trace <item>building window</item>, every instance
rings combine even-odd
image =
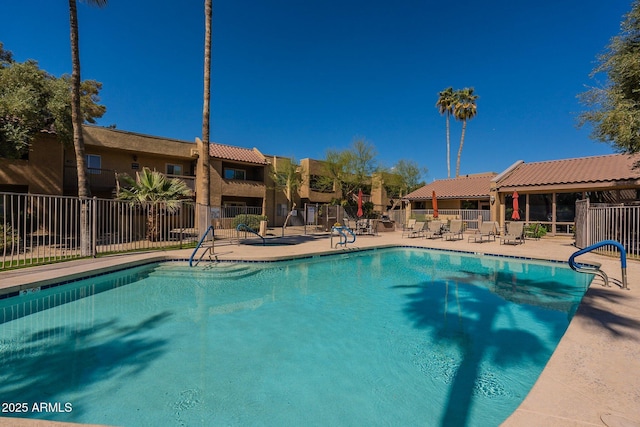
[[[86,157],[86,163],[89,175],[90,174],[100,174],[101,172],[101,156],[99,155],[87,154]]]
[[[575,201],[581,199],[582,193],[556,193],[556,221],[561,222],[573,222],[575,219]]]
[[[182,177],[183,173],[182,165],[172,164],[167,164],[166,167],[166,174],[169,175],[178,175]]]
[[[277,207],[277,211],[276,215],[279,216],[285,216],[285,218],[288,214],[288,206],[285,202],[285,204],[278,204]]]
[[[466,210],[478,210],[479,208],[479,201],[475,200],[462,200],[461,203],[461,209]]]
[[[552,194],[531,194],[529,197],[529,221],[552,221],[552,209],[553,205],[552,202],[553,198]]]
[[[246,180],[246,172],[245,170],[229,168],[225,168],[224,171],[224,178],[227,179],[242,180]]]

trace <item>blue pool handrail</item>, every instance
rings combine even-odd
[[[203,244],[203,243],[209,232],[211,232],[212,243],[210,247],[209,246],[205,252],[209,251],[212,252],[214,247],[215,231],[213,225],[210,225],[202,236],[195,248],[189,259],[189,266],[192,267],[194,258],[198,250]],[[201,259],[204,254],[205,253],[203,253],[200,258]]]
[[[336,248],[339,244],[345,246],[349,243],[354,243],[356,239],[355,233],[349,227],[345,226],[332,226],[332,236],[334,231],[335,232],[339,233],[340,239],[336,244]],[[345,231],[351,235],[352,239],[350,241]]]
[[[263,246],[267,244],[266,243],[265,238],[253,229],[247,225],[242,223],[236,227],[236,231],[239,233],[241,231],[249,232],[261,238]],[[238,236],[238,245],[240,240]]]
[[[605,282],[605,286],[608,286],[608,279],[605,273],[594,267],[580,264],[575,261],[576,257],[604,246],[614,246],[618,248],[620,252],[621,258],[622,284],[622,289],[628,290],[626,266],[627,268],[626,257],[626,250],[622,244],[613,240],[603,240],[573,253],[568,260],[569,265],[574,271],[592,273],[601,275]]]

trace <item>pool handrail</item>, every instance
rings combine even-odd
[[[253,234],[254,234],[262,239],[263,246],[265,246],[266,242],[265,238],[253,229],[247,225],[243,223],[237,225],[236,230],[239,234],[242,228],[245,232],[249,232]],[[240,239],[238,235],[238,244],[240,244]]]
[[[608,282],[608,278],[606,274],[598,268],[591,266],[579,264],[575,260],[576,257],[583,254],[594,250],[603,246],[614,246],[618,248],[620,252],[621,262],[622,284],[622,289],[629,290],[627,282],[627,273],[626,269],[627,265],[626,260],[626,250],[622,244],[614,240],[604,240],[577,251],[571,255],[568,261],[569,265],[574,271],[597,274],[601,276],[605,282],[605,286],[609,286]]]
[[[340,241],[336,243],[336,248],[338,245],[342,245],[346,247],[347,243],[354,243],[356,239],[356,236],[354,232],[349,227],[345,226],[333,226],[332,229],[332,234],[333,236],[333,231],[339,232],[338,233],[340,237]],[[348,240],[348,236],[347,236],[344,231],[346,230],[352,236],[352,240]]]
[[[209,251],[211,252],[214,248],[215,233],[215,229],[213,225],[210,225],[204,233],[199,241],[189,259],[189,267],[192,267],[194,258],[198,250],[202,245],[210,230],[212,235],[211,238],[211,246],[207,247],[207,248],[199,258],[198,261],[200,261],[206,252]]]

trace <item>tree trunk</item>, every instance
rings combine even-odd
[[[210,193],[210,155],[209,151],[210,139],[210,80],[211,58],[211,48],[212,6],[212,0],[205,0],[205,34],[204,57],[204,79],[202,129],[202,138],[200,145],[198,175],[200,175],[199,180],[199,184],[196,190],[196,195],[197,207],[196,212],[197,218],[196,222],[199,234],[204,233],[211,224]]]
[[[210,136],[210,81],[211,59],[212,15],[212,0],[205,0],[205,35],[204,58],[204,83],[203,106],[202,137],[203,147],[201,155],[202,169],[204,173],[201,182],[200,195],[199,199],[200,203],[208,206],[210,203],[210,158],[209,150]]]
[[[456,171],[456,177],[459,177],[460,167],[461,155],[463,148],[464,140],[466,129],[467,121],[463,119],[460,144],[457,156]]]
[[[446,148],[447,174],[447,178],[450,178],[450,114],[451,113],[447,112],[446,117]]]
[[[80,199],[85,199],[91,196],[88,182],[84,142],[82,132],[82,125],[83,119],[80,107],[80,67],[78,31],[76,0],[69,0],[70,20],[70,33],[72,60],[71,91],[71,111],[73,131],[73,140],[75,152],[78,187],[78,195]],[[82,257],[91,255],[91,245],[89,233],[89,213],[85,203],[82,203],[80,213],[80,248]]]
[[[149,209],[147,215],[147,239],[151,242],[155,242],[159,241],[158,217],[157,219],[156,216],[159,212],[156,205],[156,202],[150,202]]]

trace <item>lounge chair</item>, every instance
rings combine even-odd
[[[444,239],[452,241],[455,240],[463,240],[463,224],[462,220],[456,219],[458,220],[451,220],[450,226],[448,231],[443,234]]]
[[[483,222],[480,227],[477,233],[468,237],[468,242],[482,243],[484,242],[495,241],[496,235],[496,227],[495,222]]]
[[[356,233],[360,235],[377,235],[377,220],[373,219],[358,220]]]
[[[408,224],[403,225],[402,236],[402,237],[409,236],[412,232],[414,228],[416,223],[416,219],[409,219],[407,223]]]
[[[416,222],[412,230],[408,233],[407,237],[417,237],[424,236],[424,230],[425,222]]]
[[[434,238],[441,238],[442,236],[442,222],[439,220],[433,220],[428,223],[428,227],[426,231],[425,232],[425,238],[433,239]]]
[[[501,244],[519,244],[524,243],[524,222],[511,222],[508,226],[507,233],[501,237]]]
[[[403,225],[403,231],[407,230],[411,230],[415,224],[416,223],[416,219],[409,219],[406,224]]]

